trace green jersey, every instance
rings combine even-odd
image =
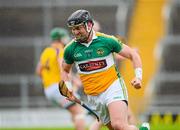
[[[118,39],[113,36],[112,36],[97,32],[97,33],[93,32],[94,34],[91,42],[87,43],[78,43],[78,42],[74,40],[66,46],[65,50],[64,51],[64,59],[67,64],[71,64],[75,63],[75,65],[82,81],[84,88],[85,93],[91,95],[97,95],[102,92],[106,90],[119,76],[119,74],[115,66],[115,60],[114,62],[113,52],[118,53],[121,51],[122,47],[122,43]]]

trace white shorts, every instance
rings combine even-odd
[[[110,118],[107,105],[115,101],[122,100],[128,101],[128,99],[127,90],[123,79],[121,78],[116,80],[115,80],[107,90],[96,96],[88,95],[83,99],[84,103],[88,105],[93,111],[97,113],[101,120],[104,125],[105,123],[105,125],[110,122]]]
[[[72,105],[76,103],[72,102],[71,102],[68,100],[63,96],[59,93],[58,83],[54,84],[53,84],[48,87],[49,88],[44,89],[44,92],[47,99],[53,103],[57,104],[64,108],[67,108]]]

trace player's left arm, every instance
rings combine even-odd
[[[131,60],[135,71],[135,76],[131,82],[131,83],[134,87],[138,89],[141,88],[142,72],[142,62],[140,56],[135,50],[124,44],[122,44],[122,48],[120,52],[118,54],[122,56]]]

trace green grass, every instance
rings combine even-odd
[[[74,130],[74,128],[0,128],[0,130]],[[107,128],[103,128],[100,130],[109,130]],[[88,129],[87,128],[87,130],[88,130]]]
[[[151,130],[180,130],[180,124],[168,125],[160,124],[162,125],[153,125],[151,126]],[[74,128],[0,128],[0,130],[74,130]],[[108,129],[104,127],[100,130],[108,130]]]
[[[74,130],[74,128],[0,128],[0,130]],[[100,129],[102,130],[108,130],[108,129],[104,127],[102,128]],[[88,130],[88,129],[87,128],[87,130]]]
[[[180,124],[171,125],[167,125],[166,124],[162,125],[153,125],[151,126],[151,130],[180,130]]]

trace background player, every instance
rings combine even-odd
[[[73,122],[76,129],[77,130],[85,130],[85,126],[84,115],[82,108],[79,105],[67,100],[66,98],[61,95],[60,94],[58,88],[58,84],[61,79],[61,64],[64,50],[63,52],[64,45],[69,41],[69,36],[68,31],[62,28],[53,28],[50,33],[50,36],[52,41],[50,45],[51,46],[46,47],[41,54],[40,60],[38,64],[36,69],[36,73],[39,75],[42,80],[44,91],[46,98],[52,102],[53,103],[55,103],[62,107],[66,109],[71,113],[72,119]]]

